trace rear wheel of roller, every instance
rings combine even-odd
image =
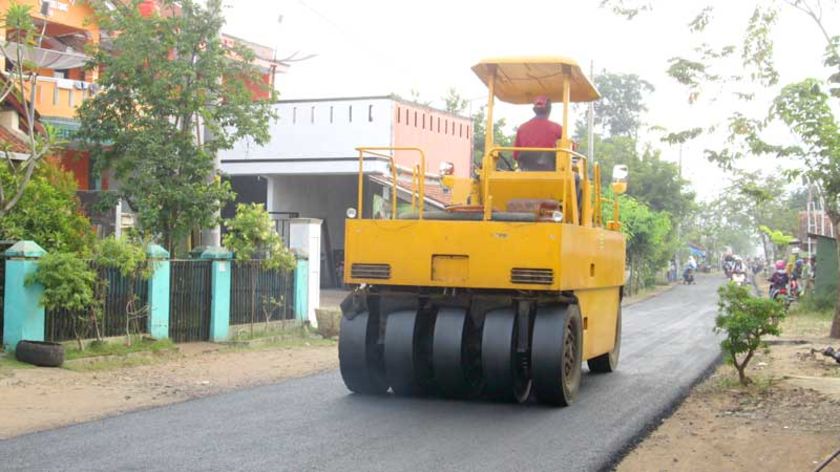
[[[444,395],[456,397],[472,397],[479,393],[481,385],[480,333],[465,309],[459,308],[441,308],[438,312],[434,327],[432,357],[432,362],[435,382]]]
[[[482,367],[485,384],[485,390],[490,396],[502,400],[522,402],[526,401],[530,394],[531,386],[531,380],[529,374],[527,353],[517,353],[518,324],[517,317],[512,307],[488,312],[485,319],[482,335],[481,350]]]
[[[542,307],[537,312],[533,329],[531,361],[535,396],[542,402],[560,406],[567,406],[573,402],[578,392],[581,379],[582,349],[582,326],[580,312],[577,305]]]
[[[379,330],[379,318],[371,315],[367,312],[363,312],[350,319],[342,316],[338,348],[339,352],[340,371],[345,384],[350,391],[362,394],[381,394],[387,391],[388,385],[385,379],[382,346],[377,343],[377,337]]]

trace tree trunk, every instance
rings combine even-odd
[[[838,277],[836,285],[836,296],[834,310],[834,315],[831,327],[830,334],[830,338],[840,339],[840,241],[835,241],[836,252],[838,263]],[[837,234],[838,224],[840,224],[840,214],[833,211],[828,211],[829,216],[835,229],[835,234]]]

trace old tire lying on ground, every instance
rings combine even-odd
[[[49,342],[31,341],[23,340],[18,343],[15,350],[16,359],[21,362],[43,367],[58,367],[62,365],[64,361],[64,348],[61,344]]]

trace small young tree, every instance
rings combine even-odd
[[[125,325],[126,343],[131,346],[132,325],[147,314],[148,306],[136,306],[139,298],[136,294],[134,282],[139,279],[146,280],[150,277],[153,269],[148,263],[144,244],[140,244],[125,238],[110,237],[97,242],[95,249],[95,261],[98,266],[110,268],[117,270],[121,276],[129,281],[128,288],[129,292],[125,309],[126,314]],[[102,306],[111,288],[107,280],[100,278],[95,287],[95,297]],[[135,328],[135,332],[139,332],[139,329]]]
[[[224,238],[224,244],[228,249],[232,250],[237,261],[247,261],[261,258],[260,264],[250,264],[251,312],[251,330],[252,334],[256,315],[256,279],[260,269],[289,271],[295,267],[295,257],[285,246],[280,236],[276,231],[270,216],[262,204],[238,204],[234,218],[225,221],[225,226],[228,231]]]
[[[740,287],[733,283],[729,283],[718,290],[719,298],[718,304],[719,310],[715,325],[715,332],[724,334],[726,338],[720,343],[725,354],[737,370],[740,383],[745,386],[752,381],[745,375],[745,369],[757,350],[766,345],[762,338],[768,335],[780,335],[779,325],[785,316],[785,310],[783,304],[770,299],[751,296],[746,287]]]
[[[66,310],[73,318],[73,331],[80,350],[84,349],[82,341],[91,326],[96,324],[97,311],[89,309],[95,302],[93,290],[96,275],[87,262],[79,258],[76,254],[57,252],[47,254],[40,259],[37,271],[27,279],[27,284],[40,283],[44,288],[41,305],[50,310]]]
[[[1,165],[5,166],[3,178],[0,178],[0,219],[17,205],[39,165],[56,146],[57,140],[51,129],[38,123],[35,102],[40,65],[31,60],[33,47],[39,46],[44,36],[45,29],[35,26],[31,13],[32,7],[12,2],[4,14],[0,15],[0,27],[7,31],[6,41],[0,42],[0,53],[8,60],[9,71],[8,75],[0,78],[0,104],[10,100],[15,100],[23,110],[26,139],[25,141],[26,151],[22,156],[14,156],[8,147],[0,148],[5,160]]]

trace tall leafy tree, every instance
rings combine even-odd
[[[102,92],[84,103],[80,110],[81,128],[78,135],[90,150],[98,169],[112,168],[119,180],[118,193],[137,211],[141,233],[159,238],[170,251],[194,229],[213,225],[220,206],[233,197],[229,185],[213,177],[215,155],[221,150],[231,148],[234,142],[246,137],[263,144],[268,138],[268,123],[272,113],[269,101],[255,101],[249,88],[261,84],[259,72],[253,64],[254,53],[245,47],[223,43],[219,34],[224,23],[221,0],[163,0],[164,11],[177,9],[180,14],[143,17],[138,10],[139,0],[125,3],[110,2],[114,9],[94,1],[100,27],[109,33],[110,40],[102,43],[93,53],[89,68],[100,67]]]
[[[605,71],[595,77],[595,84],[603,98],[594,103],[594,122],[597,132],[603,136],[636,136],[641,126],[641,115],[648,110],[643,100],[645,95],[654,91],[653,85],[634,74],[614,73]]]
[[[785,87],[775,102],[773,112],[792,128],[806,147],[797,153],[803,165],[791,174],[803,177],[817,186],[825,196],[825,209],[835,228],[840,228],[840,125],[830,105],[830,94],[820,82],[814,79],[809,79]],[[831,329],[831,337],[840,338],[840,277],[838,277],[837,298],[835,305],[835,313]],[[840,244],[837,244],[837,254],[840,259]]]

